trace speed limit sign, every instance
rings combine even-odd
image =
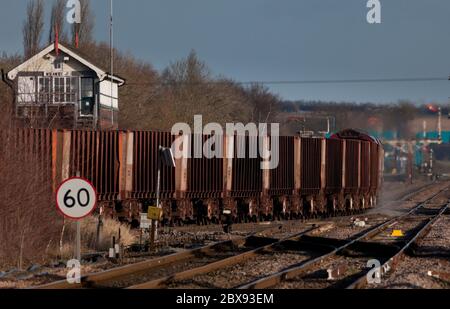
[[[56,204],[59,211],[66,217],[71,219],[78,220],[88,216],[94,211],[97,203],[97,194],[93,185],[86,179],[75,177],[76,178],[71,178],[63,182],[59,187],[56,193]]]

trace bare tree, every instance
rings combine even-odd
[[[259,123],[267,123],[272,120],[276,117],[281,105],[281,99],[277,96],[271,93],[269,89],[262,85],[258,84],[254,84],[244,90],[247,98],[252,108],[252,121]]]
[[[23,34],[24,54],[26,58],[27,58],[35,54],[39,49],[42,36],[43,32],[44,22],[44,0],[30,0],[27,7],[26,19],[23,25]]]
[[[164,86],[165,99],[166,103],[159,106],[166,122],[172,124],[178,122],[192,123],[194,115],[202,115],[205,122],[217,122],[223,124],[227,122],[246,122],[249,118],[249,106],[246,102],[245,96],[233,82],[222,78],[222,79],[213,78],[207,65],[197,57],[196,53],[193,50],[187,57],[170,65],[162,74],[161,80]]]
[[[48,42],[50,45],[55,39],[55,32],[57,28],[58,30],[59,40],[63,42],[67,42],[67,35],[65,29],[65,10],[66,0],[56,0],[53,4],[51,11],[50,24]]]
[[[30,262],[41,262],[40,259],[46,257],[46,248],[56,244],[60,223],[58,216],[54,209],[54,203],[52,199],[51,167],[48,160],[49,148],[30,146],[17,129],[17,125],[13,119],[13,105],[6,103],[11,100],[8,87],[1,83],[0,88],[0,106],[2,110],[0,117],[0,169],[1,178],[0,184],[0,263],[16,264],[21,269]],[[44,144],[44,140],[49,141],[51,131],[27,131],[27,135],[30,139],[39,140]],[[8,69],[17,64],[16,57],[1,56],[0,61],[0,66]]]
[[[90,0],[80,0],[81,8],[80,12],[81,14],[81,24],[74,23],[72,27],[72,42],[75,46],[77,37],[78,35],[79,44],[82,45],[88,44],[93,42],[93,33],[95,25],[95,17],[92,11],[91,6]]]

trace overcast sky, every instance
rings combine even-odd
[[[116,46],[123,51],[129,51],[139,58],[149,62],[159,71],[172,61],[185,57],[193,48],[210,67],[215,75],[221,74],[239,81],[269,81],[402,78],[435,77],[444,78],[450,76],[450,0],[382,0],[382,25],[371,25],[366,22],[367,0],[128,0],[115,0]],[[324,100],[367,102],[395,102],[402,99],[409,99],[421,103],[433,101],[443,103],[449,102],[450,92],[450,81],[405,82],[391,83],[273,85],[271,89],[286,99]],[[0,0],[0,21],[0,50],[10,53],[22,52],[21,28],[27,0]],[[109,0],[92,0],[96,18],[96,39],[108,41],[108,22]],[[45,0],[49,5],[53,0]]]

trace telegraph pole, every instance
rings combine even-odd
[[[113,129],[114,127],[114,102],[113,93],[113,89],[114,61],[114,52],[113,48],[114,44],[113,37],[113,0],[110,0],[110,72],[111,76],[110,77],[111,85],[110,89],[111,109],[111,123]]]

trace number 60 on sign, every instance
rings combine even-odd
[[[63,182],[58,189],[56,193],[56,204],[58,209],[65,217],[76,220],[81,219],[91,214],[95,209],[97,202],[97,194],[93,185],[86,179],[75,177],[76,178],[71,178]]]

